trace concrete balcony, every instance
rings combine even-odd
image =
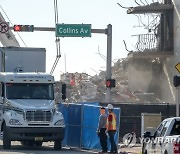
[[[137,14],[152,13],[162,13],[168,11],[172,11],[174,8],[174,6],[170,4],[161,4],[157,2],[155,3],[151,3],[153,4],[143,6],[131,7],[127,10],[127,14]]]
[[[135,48],[136,48],[134,52],[130,52],[128,55],[128,58],[158,58],[163,59],[161,58],[166,58],[173,55],[173,52],[170,47],[166,46],[165,44],[163,47],[160,38],[153,34],[141,34],[139,35],[135,35],[133,36],[137,37],[137,42],[135,46]]]

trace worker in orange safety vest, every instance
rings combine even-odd
[[[114,139],[114,136],[116,132],[116,116],[113,111],[113,106],[112,104],[108,104],[107,109],[108,107],[108,115],[107,120],[106,127],[108,134],[111,146],[111,150],[110,153],[118,153],[117,147]]]

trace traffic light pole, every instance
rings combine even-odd
[[[179,108],[180,94],[180,76],[175,75],[173,78],[173,82],[175,89],[176,87],[176,93],[175,91],[176,97],[175,95],[176,109],[176,116],[179,117]]]
[[[180,87],[176,87],[176,116],[179,117],[179,106],[180,96],[179,92],[180,94]]]
[[[112,25],[109,24],[107,27],[107,58],[106,73],[106,80],[109,79],[111,79],[112,70],[111,69],[112,53]],[[111,100],[111,87],[107,87],[106,89],[105,102],[109,102],[110,104]]]
[[[106,34],[107,36],[107,57],[106,72],[106,80],[109,79],[111,79],[111,74],[112,74],[111,70],[112,54],[112,26],[110,23],[108,26],[107,24],[107,29],[91,29],[91,33],[95,33]],[[51,31],[53,32],[57,29],[53,27],[34,27],[33,31]],[[106,87],[106,89],[105,102],[109,102],[110,104],[111,100],[111,87]],[[10,30],[13,30],[14,27],[9,27]]]
[[[54,32],[56,28],[52,27],[34,27],[34,31],[45,31]],[[106,29],[91,29],[91,33],[97,33],[106,34]],[[15,28],[13,27],[9,27],[10,30],[13,30]]]

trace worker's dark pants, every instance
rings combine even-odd
[[[111,146],[111,152],[117,152],[117,148],[116,144],[114,140],[114,136],[116,132],[115,130],[109,130],[108,133]]]
[[[101,128],[100,131],[99,135],[100,141],[100,142],[102,149],[103,152],[107,152],[107,141],[106,128]]]

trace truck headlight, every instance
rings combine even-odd
[[[54,125],[57,125],[55,126],[60,125],[64,125],[64,119],[60,119],[62,120],[58,120]]]
[[[23,125],[18,121],[20,120],[14,119],[10,119],[9,124],[12,125]]]

